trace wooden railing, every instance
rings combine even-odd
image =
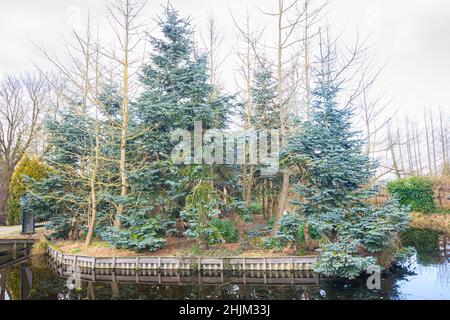
[[[74,266],[83,268],[98,269],[155,270],[210,270],[251,271],[278,271],[285,270],[289,271],[302,270],[312,270],[312,266],[317,262],[317,256],[270,257],[232,257],[220,258],[198,257],[147,257],[143,256],[129,257],[92,257],[62,253],[49,245],[48,250],[49,257],[53,262],[63,266]]]

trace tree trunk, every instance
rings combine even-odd
[[[246,185],[244,195],[244,200],[247,206],[248,205],[251,203],[252,199],[252,192],[254,181],[254,165],[252,164],[251,163],[249,167],[249,171],[248,175],[246,179]]]
[[[233,220],[238,230],[240,240],[244,240],[245,235],[244,232],[244,224],[241,218],[237,212],[235,208],[232,208],[231,216],[232,222]]]
[[[403,158],[403,154],[401,146],[402,144],[399,129],[397,123],[397,128],[396,132],[397,134],[397,138],[399,153],[400,157],[401,169],[404,175],[405,175],[405,166]]]
[[[289,182],[290,173],[287,168],[283,173],[283,180],[282,187],[278,200],[277,208],[275,218],[277,222],[280,220],[283,215],[286,208],[290,186],[290,180]],[[275,229],[274,227],[273,232],[277,232],[279,225],[275,223]]]
[[[447,157],[446,156],[446,137],[445,137],[443,121],[442,116],[442,112],[440,109],[439,113],[440,123],[440,131],[441,139],[442,151],[443,163],[442,174],[445,174],[445,168],[448,161]]]
[[[312,244],[312,240],[310,230],[310,225],[309,223],[305,223],[304,229],[305,247],[308,250],[310,250]]]
[[[95,288],[92,282],[88,282],[88,300],[96,300],[95,292]]]
[[[431,154],[429,138],[429,134],[427,121],[427,117],[425,113],[424,114],[425,127],[426,139],[427,151],[427,155],[429,170],[429,174],[432,175],[433,175],[433,170],[431,158]]]
[[[71,230],[69,235],[69,239],[72,241],[77,241],[79,240],[80,228],[80,222],[78,218],[79,217],[74,217],[72,221]]]
[[[2,177],[0,183],[0,225],[5,225],[7,221],[7,200],[8,202],[10,183],[12,174],[8,173]]]
[[[120,298],[120,290],[119,283],[115,282],[112,282],[111,284],[112,300],[119,300]]]
[[[121,200],[127,196],[129,190],[128,179],[126,171],[127,159],[128,122],[129,116],[128,106],[129,100],[128,94],[129,86],[129,33],[130,27],[128,15],[125,15],[124,30],[125,31],[124,44],[123,77],[123,93],[121,111],[121,128],[120,151],[120,167],[121,189]],[[120,228],[121,224],[119,217],[125,213],[124,203],[120,203],[118,207],[117,214],[115,221],[115,227]]]
[[[421,175],[421,162],[419,157],[417,139],[416,141],[415,127],[413,122],[411,125],[412,137],[412,141],[413,145],[412,145],[414,157],[416,172],[417,175]]]
[[[278,197],[277,197],[273,195],[272,194],[271,213],[271,217],[276,217],[276,214],[277,210],[276,212],[278,205]]]
[[[97,178],[100,162],[99,163],[100,151],[100,134],[99,113],[98,109],[100,105],[100,102],[97,97],[99,97],[100,75],[99,63],[98,58],[99,50],[97,45],[96,53],[95,70],[95,94],[96,98],[95,109],[95,143],[93,160],[91,156],[90,162],[95,163],[90,176],[91,209],[88,221],[89,222],[87,236],[86,235],[85,246],[87,247],[92,243],[92,239],[94,234],[94,230],[96,225],[97,209]],[[88,76],[86,79],[89,80]]]
[[[431,139],[432,145],[433,155],[434,171],[437,176],[438,169],[437,171],[437,166],[436,149],[434,124],[433,119],[432,112],[430,112],[430,116],[431,134]]]
[[[283,93],[284,93],[283,82],[283,36],[283,15],[285,11],[283,4],[283,1],[279,1],[278,22],[278,34],[277,57],[277,86],[278,94],[279,106],[280,136],[280,146],[282,149],[285,145],[286,135],[285,108],[285,103]],[[281,218],[285,209],[289,190],[289,172],[287,168],[286,168],[283,173],[282,189],[279,196],[278,201],[278,206],[277,211],[275,216],[277,221]],[[276,232],[277,224],[275,224],[274,232]]]

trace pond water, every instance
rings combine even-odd
[[[105,270],[95,273],[90,270],[82,270],[81,289],[70,290],[67,286],[67,270],[49,264],[45,257],[36,257],[26,260],[16,260],[17,264],[0,271],[0,300],[35,299],[103,299],[223,299],[227,300],[246,299],[314,299],[318,300],[331,299],[383,299],[387,300],[428,299],[450,300],[450,270],[449,266],[450,238],[441,236],[435,232],[411,229],[403,237],[404,244],[415,248],[417,253],[406,263],[382,275],[381,290],[368,290],[366,283],[368,275],[352,280],[340,280],[324,279],[311,272],[277,272],[265,273],[261,272],[233,273],[208,272],[200,274],[193,272],[162,272],[144,271],[140,272],[128,271],[111,271]],[[5,250],[0,255],[5,260]]]

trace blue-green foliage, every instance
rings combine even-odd
[[[365,249],[370,252],[377,253],[382,251],[386,248],[393,246],[396,238],[399,233],[407,229],[410,221],[407,209],[399,205],[397,200],[392,199],[380,207],[369,208],[364,214],[355,213],[354,218],[344,224],[342,228],[341,235],[352,239],[358,239],[358,243]]]
[[[52,237],[59,238],[67,238],[71,231],[74,215],[72,210],[77,210],[76,201],[81,201],[80,196],[70,193],[64,193],[64,182],[61,176],[56,174],[50,174],[47,178],[41,181],[35,181],[33,187],[33,195],[29,194],[22,199],[22,207],[34,213],[37,218],[44,221],[49,221],[47,228],[53,230]],[[55,200],[57,196],[59,200]]]
[[[366,188],[377,166],[362,151],[363,142],[351,128],[352,109],[338,107],[337,97],[340,90],[328,73],[317,73],[317,85],[313,93],[312,115],[310,120],[303,123],[299,131],[289,138],[287,147],[284,151],[285,163],[297,169],[299,182],[293,186],[298,197],[295,202],[297,214],[316,227],[330,242],[321,246],[322,254],[315,270],[327,275],[346,276],[354,276],[364,271],[366,267],[376,262],[374,254],[393,246],[398,233],[406,228],[408,221],[408,213],[394,200],[379,208],[372,207],[366,200],[377,192],[376,188]]]
[[[290,242],[297,245],[301,244],[305,242],[305,233],[304,235],[305,227],[305,221],[302,217],[297,214],[285,214],[279,221],[280,226],[275,235],[275,239],[279,242],[281,246],[285,245]],[[312,239],[317,240],[321,237],[314,227],[310,226],[310,233]]]
[[[82,159],[86,159],[95,142],[92,136],[86,133],[93,132],[93,125],[92,121],[69,110],[61,116],[59,120],[52,121],[47,123],[48,138],[52,147],[49,151],[45,159],[51,166],[51,171],[46,179],[34,182],[32,193],[21,202],[23,207],[34,212],[39,219],[49,221],[49,228],[54,229],[53,237],[66,237],[71,233],[76,236],[83,230],[83,226],[79,222],[85,216],[89,201],[89,185],[87,181],[77,177],[78,172],[82,172],[84,164]]]
[[[166,235],[168,230],[166,229],[159,216],[153,217],[149,217],[148,215],[141,213],[130,214],[130,217],[123,217],[123,228],[119,229],[111,227],[106,228],[102,233],[103,239],[109,242],[118,248],[132,249],[138,251],[145,250],[154,251],[164,246],[166,242]]]
[[[268,66],[258,68],[254,75],[254,77],[250,91],[252,98],[252,104],[253,114],[251,118],[252,125],[257,129],[275,129],[279,127],[279,108],[276,102],[277,92],[277,85],[274,79],[273,75]]]
[[[357,252],[357,247],[354,243],[338,242],[323,244],[321,247],[322,253],[318,262],[314,267],[314,271],[322,274],[326,276],[334,276],[348,278],[358,277],[362,271],[365,270],[371,266],[376,266],[377,262],[375,257],[369,256],[362,256]]]
[[[186,199],[187,204],[185,210],[181,212],[181,217],[188,222],[189,226],[185,234],[189,237],[197,240],[202,245],[220,242],[224,241],[223,237],[217,227],[210,222],[214,219],[217,219],[220,213],[219,206],[221,204],[216,192],[208,181],[202,181],[194,188],[192,192]]]
[[[154,128],[141,135],[135,142],[146,161],[141,170],[131,173],[129,177],[133,190],[139,194],[139,199],[145,207],[163,208],[165,213],[174,218],[181,214],[189,223],[187,236],[206,240],[210,243],[217,231],[208,225],[211,219],[219,214],[215,199],[203,204],[205,208],[189,205],[189,199],[195,196],[194,186],[207,179],[220,180],[216,172],[205,169],[202,165],[184,166],[174,165],[169,156],[175,144],[171,139],[171,133],[177,129],[193,130],[195,121],[201,121],[204,128],[223,128],[227,122],[230,106],[230,97],[217,94],[208,81],[207,58],[203,55],[199,55],[195,44],[190,20],[181,17],[169,4],[158,24],[162,38],[150,37],[150,43],[154,49],[148,62],[143,67],[140,77],[144,90],[133,106],[133,118],[138,128]]]
[[[244,201],[236,199],[237,198],[233,198],[229,199],[229,209],[231,210],[235,210],[236,212],[239,216],[245,223],[249,223],[253,221],[253,215],[255,211],[255,207],[250,205],[246,205]]]
[[[282,243],[295,242],[298,238],[298,233],[300,226],[303,222],[300,216],[295,214],[285,214],[279,221],[280,226],[275,235],[275,238]]]
[[[264,237],[269,235],[272,229],[272,227],[268,225],[259,224],[255,226],[254,227],[254,228],[249,231],[248,234],[249,238],[251,238]]]
[[[141,81],[144,86],[145,90],[136,103],[136,119],[143,126],[157,126],[156,130],[149,131],[142,139],[143,146],[149,154],[154,156],[158,154],[169,155],[174,146],[170,139],[170,133],[176,129],[182,129],[193,130],[195,121],[201,121],[204,128],[223,128],[227,120],[230,97],[218,95],[215,99],[211,99],[214,89],[208,82],[207,58],[203,55],[199,55],[196,50],[190,20],[179,17],[178,13],[169,5],[165,10],[163,17],[158,24],[163,36],[162,38],[151,37],[150,42],[154,50],[150,58],[150,62],[143,67],[141,75]]]

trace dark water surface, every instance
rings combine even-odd
[[[434,232],[419,230],[410,230],[403,238],[404,244],[415,248],[417,252],[407,263],[382,275],[381,290],[369,290],[366,285],[367,276],[352,280],[337,280],[323,279],[311,272],[277,272],[265,273],[261,272],[233,273],[207,272],[200,274],[193,272],[162,272],[144,271],[138,272],[130,271],[112,271],[104,270],[94,273],[90,270],[80,270],[82,274],[81,289],[71,290],[67,287],[68,270],[49,265],[45,257],[36,257],[26,260],[16,258],[17,264],[0,271],[0,300],[37,299],[198,299],[320,299],[392,299],[398,300],[417,299],[429,299],[450,300],[450,271],[449,266],[450,238],[441,236]],[[8,253],[4,251],[0,253],[0,259],[7,260]]]

